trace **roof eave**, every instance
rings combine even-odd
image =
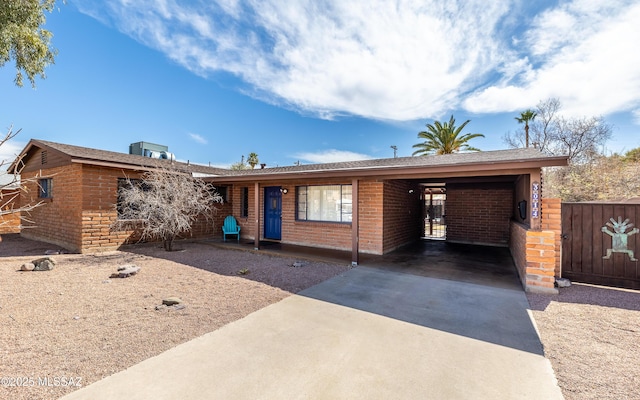
[[[470,172],[475,175],[480,172],[484,173],[508,170],[512,173],[516,171],[522,173],[529,170],[544,167],[567,165],[567,157],[562,155],[557,157],[547,157],[533,160],[482,162],[445,165],[413,166],[391,166],[326,170],[290,171],[240,175],[227,175],[215,177],[217,182],[237,182],[260,181],[289,180],[314,178],[377,177],[390,179],[413,178],[426,175],[440,175],[450,173],[458,175],[462,172]]]

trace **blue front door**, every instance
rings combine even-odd
[[[264,204],[264,238],[268,239],[281,240],[281,225],[282,203],[282,193],[279,187],[265,187]]]

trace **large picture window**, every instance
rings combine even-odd
[[[297,212],[297,219],[307,221],[321,221],[351,223],[352,219],[352,185],[322,185],[320,186],[300,186],[296,187]]]

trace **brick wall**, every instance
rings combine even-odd
[[[319,185],[352,184],[351,180],[319,180],[313,181],[300,180],[296,181],[275,181],[259,187],[260,204],[259,215],[260,219],[259,234],[262,239],[264,223],[264,186],[279,186],[287,189],[288,193],[282,195],[282,242],[286,243],[343,250],[351,250],[352,242],[352,228],[350,223],[342,223],[307,221],[300,221],[296,219],[296,187],[303,185]],[[384,185],[382,181],[369,180],[359,182],[359,216],[360,220],[359,241],[359,250],[364,253],[382,254],[383,250],[383,217],[384,213],[383,204]],[[230,192],[232,196],[231,214],[235,217],[242,228],[241,235],[244,239],[255,239],[255,193],[254,183],[244,185],[238,184],[233,186]],[[249,217],[240,217],[242,187],[249,187]]]
[[[513,185],[509,184],[449,184],[447,188],[446,208],[447,240],[454,242],[491,245],[508,246],[510,233],[510,222],[513,210]]]
[[[424,221],[422,217],[422,208],[419,185],[408,181],[393,180],[384,182],[384,211],[383,252],[386,253],[404,245],[415,241],[421,236],[422,228]]]
[[[525,225],[512,221],[510,225],[511,238],[510,239],[510,250],[522,284],[526,291],[532,292],[551,293],[558,293],[554,286],[555,264],[556,257],[555,242],[556,233],[552,231],[536,231],[530,230]]]
[[[0,234],[15,233],[19,233],[21,222],[19,212],[12,212],[4,215],[0,215]],[[20,189],[5,189],[0,192],[0,205],[5,212],[19,207],[20,199]]]
[[[36,171],[22,174],[23,186],[26,190],[22,193],[21,204],[35,204],[42,200],[42,205],[31,211],[28,220],[33,222],[23,221],[24,228],[21,232],[21,236],[54,244],[76,252],[80,252],[82,241],[81,235],[82,225],[82,192],[81,188],[82,176],[82,164],[71,164],[70,165],[42,170],[41,178],[52,178],[53,185],[52,190],[52,199],[39,199],[38,175]]]
[[[526,256],[527,234],[526,234],[528,227],[515,221],[511,221],[510,226],[510,239],[509,248],[520,279],[523,287],[526,287]]]
[[[90,253],[114,250],[125,244],[138,241],[141,236],[132,222],[131,229],[117,230],[111,227],[117,219],[117,212],[115,208],[117,200],[118,179],[127,177],[133,179],[140,178],[140,173],[111,168],[78,164],[73,164],[66,166],[47,169],[42,171],[43,177],[53,177],[53,199],[44,199],[44,205],[32,211],[32,220],[37,222],[21,232],[23,236],[37,240],[56,244],[74,252]],[[220,210],[209,219],[202,217],[197,220],[191,232],[183,237],[197,237],[213,235],[216,226],[221,226],[220,218],[224,218],[225,212],[231,210],[231,204],[226,203],[218,205]],[[37,182],[26,182],[28,196],[23,201],[37,202]]]
[[[557,293],[557,289],[554,288],[555,260],[555,233],[551,231],[539,231],[527,230],[526,235],[526,285],[525,287],[527,291],[536,291],[552,293]]]
[[[545,231],[552,231],[555,235],[555,240],[554,244],[555,250],[555,261],[554,268],[556,278],[561,276],[561,239],[562,230],[561,207],[561,199],[557,198],[543,198],[541,204],[541,229]]]

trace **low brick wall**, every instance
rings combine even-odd
[[[561,199],[557,198],[542,198],[541,229],[544,231],[551,231],[555,233],[555,238],[554,245],[556,253],[555,254],[555,277],[561,277],[561,240],[562,229],[561,206],[562,206]]]
[[[528,230],[526,226],[516,222],[512,221],[510,228],[511,237],[510,240],[510,249],[522,284],[526,291],[554,294],[559,292],[554,286],[555,276],[556,251],[555,249],[556,233],[552,231],[538,231]]]

